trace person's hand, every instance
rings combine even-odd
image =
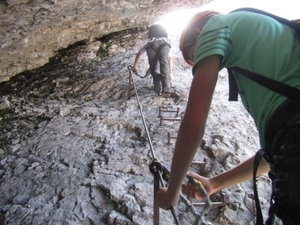
[[[169,209],[177,204],[179,200],[179,198],[178,198],[174,201],[167,199],[167,188],[164,187],[160,189],[156,194],[156,200],[158,203],[159,207],[165,210],[169,210]]]
[[[133,66],[132,69],[133,72],[136,73],[137,73],[137,70],[135,66]]]
[[[188,196],[197,200],[202,200],[203,198],[203,193],[194,185],[190,183],[188,183],[182,185],[182,193]],[[215,192],[213,187],[209,179],[201,176],[197,174],[190,171],[190,172],[187,173],[187,176],[195,179],[201,182],[207,193],[209,195],[213,194]]]

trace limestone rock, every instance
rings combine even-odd
[[[88,43],[111,33],[123,30],[142,27],[151,24],[166,13],[174,9],[199,6],[208,1],[204,0],[196,0],[174,1],[167,0],[159,1],[122,1],[88,0],[75,2],[71,0],[64,0],[60,1],[54,0],[37,0],[33,1],[25,0],[20,1],[14,0],[5,0],[0,2],[0,53],[1,57],[0,62],[0,82],[6,81],[11,77],[18,73],[40,67],[48,62],[50,58],[54,57],[58,50],[64,49],[73,44],[83,42]]]

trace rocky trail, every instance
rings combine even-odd
[[[24,72],[14,77],[9,82],[0,83],[0,224],[12,225],[47,224],[77,225],[122,224],[153,224],[153,195],[154,179],[149,169],[151,158],[149,142],[142,119],[135,93],[129,98],[128,94],[129,76],[128,66],[132,64],[136,53],[143,44],[144,31],[127,31],[110,35],[90,43],[79,43],[59,52],[44,66],[38,69]],[[206,162],[205,168],[194,165],[190,169],[205,176],[212,176],[232,167],[253,154],[258,148],[257,133],[252,120],[239,102],[233,103],[227,101],[227,75],[225,71],[221,71],[213,101],[205,135],[206,148],[200,148],[195,157],[195,161]],[[175,138],[180,122],[176,121],[161,120],[159,116],[160,110],[179,112],[174,116],[174,112],[164,112],[165,117],[179,119],[183,116],[187,102],[189,86],[192,78],[191,69],[185,65],[180,55],[176,37],[173,37],[174,80],[173,89],[181,98],[165,98],[155,95],[150,77],[142,78],[134,77],[137,92],[156,157],[169,168],[176,139],[168,139],[168,134]],[[213,224],[254,224],[255,208],[251,180],[211,196],[212,201],[222,201],[224,193],[228,199],[225,207],[213,207],[207,217],[207,221]],[[258,185],[261,195],[260,199],[265,215],[267,214],[270,182],[266,176],[261,176]],[[175,209],[181,224],[194,224],[195,218],[181,201]],[[174,219],[169,211],[160,210],[161,224],[174,224]],[[146,56],[139,64],[140,74],[148,69]]]

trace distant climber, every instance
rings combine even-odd
[[[147,43],[142,47],[136,55],[134,63],[132,70],[137,72],[136,67],[141,55],[147,52],[148,59],[150,67],[150,72],[153,78],[154,90],[158,95],[162,94],[165,97],[169,97],[171,90],[171,80],[172,62],[172,58],[170,55],[170,51],[171,47],[169,43],[167,31],[163,26],[159,24],[155,24],[150,27],[148,33],[148,39]]]

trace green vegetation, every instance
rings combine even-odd
[[[102,58],[105,58],[109,56],[109,48],[111,47],[111,43],[101,43],[101,45],[100,45],[96,55]]]
[[[0,110],[0,118],[7,119],[9,119],[6,117],[8,117],[13,113],[11,109],[7,108]]]

